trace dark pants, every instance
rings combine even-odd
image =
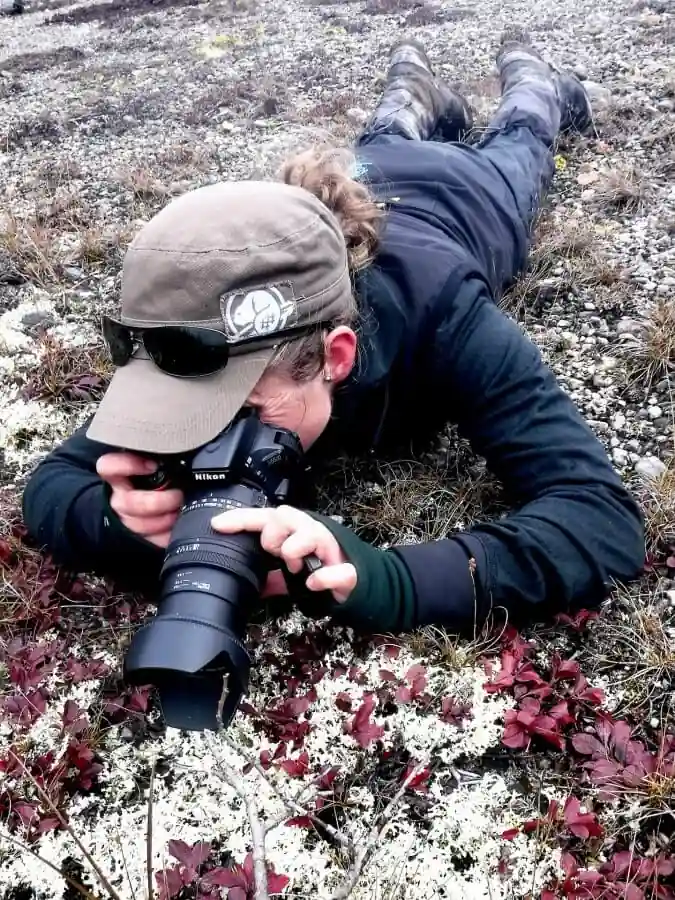
[[[444,203],[451,236],[470,250],[486,273],[495,296],[501,296],[526,266],[533,223],[554,174],[553,148],[560,128],[561,114],[553,78],[543,70],[516,60],[502,71],[502,97],[499,107],[481,139],[472,145],[434,140],[412,141],[402,135],[391,120],[361,134],[356,143],[356,155],[382,159],[382,174],[399,182],[406,177],[399,164],[395,175],[388,174],[385,156],[391,161],[400,147],[400,159],[411,180],[419,180],[427,172],[430,181],[436,182],[440,206]]]

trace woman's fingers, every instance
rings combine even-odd
[[[156,471],[158,465],[155,461],[127,452],[113,452],[102,455],[97,461],[96,467],[98,475],[114,488],[131,490],[132,486],[129,480],[131,476],[147,475]]]
[[[165,533],[169,534],[173,527],[177,517],[176,513],[169,513],[164,515],[153,517],[137,518],[132,516],[120,515],[120,519],[127,528],[137,534],[148,538],[159,536]]]
[[[324,566],[308,577],[306,584],[309,589],[314,591],[331,590],[338,601],[344,601],[357,584],[357,574],[354,566],[347,561],[337,540],[324,525],[305,513],[291,507],[283,506],[277,508],[232,510],[215,517],[212,521],[212,528],[222,533],[235,533],[243,531],[259,532],[262,547],[271,554],[283,559],[289,571],[297,574],[302,569],[304,558],[311,554],[316,555]]]
[[[175,513],[181,508],[183,501],[183,493],[176,488],[152,491],[135,490],[125,491],[114,490],[110,502],[112,508],[117,514],[141,519],[158,517],[171,513]]]
[[[325,590],[332,591],[337,602],[344,602],[357,585],[357,575],[355,567],[350,563],[342,563],[335,565],[323,567],[310,575],[306,583],[309,590],[316,591],[321,591]]]

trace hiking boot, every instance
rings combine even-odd
[[[444,108],[437,122],[431,140],[446,142],[462,141],[467,137],[473,126],[473,113],[468,103],[461,93],[442,80],[438,79],[438,86],[443,98]]]
[[[471,115],[466,103],[460,95],[434,76],[430,62],[421,44],[412,38],[399,43],[393,50],[382,97],[367,125],[367,130],[371,132],[397,133],[413,140],[428,140],[438,127],[442,133],[457,133],[471,127]]]
[[[575,76],[558,70],[547,63],[531,44],[529,34],[525,31],[516,27],[505,32],[502,36],[500,49],[497,56],[497,65],[501,78],[503,91],[514,85],[516,81],[538,81],[543,84],[548,82],[554,86],[561,114],[560,133],[572,130],[583,131],[592,123],[592,109],[589,98],[581,82]]]
[[[562,133],[572,131],[583,132],[593,123],[593,112],[590,99],[581,81],[573,75],[566,73],[555,73],[554,78],[561,111],[561,124],[560,129]]]

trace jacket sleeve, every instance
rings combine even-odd
[[[115,449],[86,438],[87,422],[43,459],[29,477],[22,497],[22,507],[24,522],[29,534],[38,546],[50,553],[56,562],[75,572],[89,572],[113,578],[120,585],[128,584],[138,590],[156,579],[163,560],[163,551],[125,527],[109,505],[109,488],[96,472],[97,457]]]
[[[640,509],[613,468],[605,450],[540,355],[538,348],[494,303],[486,285],[478,278],[466,281],[448,295],[440,320],[434,323],[431,352],[424,354],[428,361],[424,386],[430,398],[447,398],[447,414],[501,482],[515,511],[495,521],[483,522],[446,540],[395,548],[410,570],[415,587],[417,624],[469,625],[498,606],[506,609],[512,619],[530,618],[601,602],[614,581],[627,581],[640,575],[644,560],[644,524]]]

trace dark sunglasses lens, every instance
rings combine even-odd
[[[133,352],[133,341],[128,329],[124,326],[109,319],[104,318],[102,328],[103,336],[109,351],[113,365],[118,366],[125,365],[129,360]]]
[[[143,340],[145,348],[156,365],[163,371],[176,376],[189,377],[212,374],[225,367],[229,356],[229,345],[225,336],[219,332],[206,329],[173,326],[164,328],[150,328],[143,332]]]

